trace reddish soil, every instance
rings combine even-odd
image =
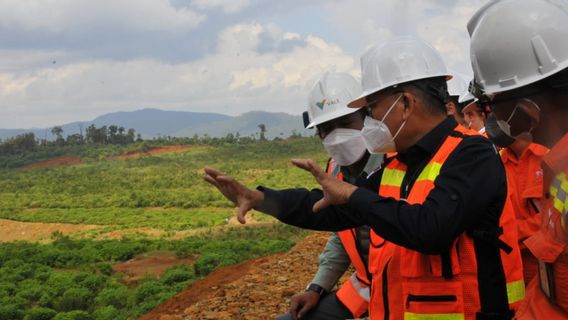
[[[146,276],[161,277],[168,268],[181,265],[191,265],[195,259],[195,257],[183,259],[177,258],[175,254],[171,252],[152,252],[150,253],[142,254],[128,261],[116,264],[112,266],[113,271],[122,273],[126,276],[122,279],[129,285],[135,285]]]
[[[128,153],[118,156],[109,158],[112,160],[121,160],[137,158],[156,155],[158,154],[170,152],[177,152],[186,150],[190,148],[189,146],[164,146],[152,148],[145,152],[136,152]]]
[[[43,161],[30,164],[23,167],[21,169],[28,170],[42,168],[47,168],[59,166],[69,165],[73,165],[81,163],[81,159],[79,157],[73,156],[65,156],[61,157],[58,157]]]
[[[94,225],[72,224],[58,223],[46,223],[26,222],[16,221],[4,219],[0,219],[0,242],[6,242],[22,240],[29,241],[35,241],[47,239],[55,232],[60,232],[66,235],[84,231],[92,230],[101,227]]]
[[[289,307],[291,297],[298,292],[302,292],[317,270],[318,256],[329,237],[329,233],[314,233],[298,243],[295,247],[288,252],[249,261],[239,265],[221,269],[196,282],[180,293],[140,318],[140,320],[225,319],[273,319],[278,315],[287,311]]]

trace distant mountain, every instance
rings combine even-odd
[[[258,135],[259,131],[258,124],[264,124],[267,130],[266,137],[270,139],[276,137],[289,137],[294,131],[303,135],[310,135],[314,132],[304,129],[301,116],[296,116],[284,113],[275,113],[256,111],[246,113],[235,117],[214,113],[206,113],[175,111],[169,111],[154,109],[144,109],[139,111],[110,113],[98,117],[91,121],[70,123],[63,125],[64,136],[79,133],[81,127],[84,133],[85,129],[92,124],[98,127],[105,125],[115,125],[134,129],[146,139],[162,136],[190,137],[196,134],[200,136],[206,134],[213,137],[220,137],[225,136],[229,133],[238,133],[242,136]],[[53,137],[50,132],[51,128],[34,128],[32,129],[0,129],[0,139],[4,139],[27,132],[33,132],[38,139],[46,137],[52,141]]]
[[[230,133],[234,134],[239,133],[240,136],[253,136],[257,137],[260,130],[258,125],[263,123],[266,127],[265,136],[269,139],[276,137],[288,137],[294,132],[304,135],[313,135],[315,131],[304,129],[303,124],[302,117],[283,113],[274,113],[258,111],[253,111],[234,117],[216,122],[213,127],[207,124],[196,126],[192,126],[179,131],[174,136],[192,136],[196,134],[200,136],[207,134],[210,136],[220,137],[225,136]]]

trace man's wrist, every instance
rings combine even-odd
[[[325,294],[328,292],[324,288],[319,285],[314,283],[310,283],[306,288],[305,291],[314,292],[319,294],[320,296]]]

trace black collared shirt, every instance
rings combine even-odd
[[[498,227],[507,192],[505,171],[495,147],[483,136],[464,136],[463,140],[441,168],[440,174],[435,181],[435,186],[423,204],[412,205],[405,202],[382,197],[377,194],[382,174],[382,169],[368,178],[358,179],[356,185],[360,187],[355,191],[346,205],[329,207],[317,213],[312,212],[313,204],[323,197],[322,190],[291,189],[279,191],[258,187],[265,195],[265,201],[259,210],[272,215],[283,222],[304,228],[318,230],[338,231],[367,224],[378,234],[387,240],[399,245],[427,254],[441,254],[447,252],[458,235],[468,230],[475,229],[493,230]],[[398,155],[398,159],[407,165],[407,170],[401,191],[409,190],[420,172],[428,163],[448,135],[452,134],[457,124],[453,118],[448,117],[406,152]]]

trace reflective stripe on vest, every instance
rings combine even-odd
[[[370,298],[370,287],[362,284],[357,277],[356,273],[353,273],[348,281],[346,281],[336,293],[337,298],[348,308],[355,318],[362,316],[368,310],[368,306]]]
[[[404,316],[404,320],[464,320],[464,315],[459,313],[437,314],[420,314],[408,312],[405,312]]]
[[[561,215],[561,224],[563,229],[567,228],[566,227],[566,217],[568,209],[568,181],[567,177],[565,173],[561,173],[556,176],[551,185],[550,189],[550,193],[553,198],[553,206]]]
[[[345,282],[337,292],[336,296],[350,311],[354,317],[359,317],[365,313],[368,309],[370,280],[368,279],[366,266],[357,249],[356,229],[347,229],[337,233],[348,256],[355,270],[349,281]],[[327,170],[327,172],[333,174],[339,180],[343,180],[343,175],[334,161],[330,159]],[[364,283],[358,280],[360,279],[368,283]]]
[[[383,319],[385,310],[389,310],[391,319],[449,319],[474,319],[480,305],[477,283],[477,263],[472,239],[464,234],[460,235],[445,260],[440,255],[427,255],[389,243],[386,244],[395,248],[395,254],[385,255],[385,246],[377,250],[371,245],[369,263],[383,266],[387,265],[387,274],[382,268],[373,269],[373,293],[371,307],[371,319]],[[462,141],[461,136],[449,135],[440,148],[420,173],[404,200],[411,204],[422,204],[434,187],[434,183],[446,160]],[[511,255],[501,254],[502,259],[511,259],[509,264],[517,267],[505,270],[507,295],[509,304],[517,302],[524,298],[524,282],[522,278],[521,259],[517,241],[513,241],[514,249]],[[393,158],[384,169],[379,190],[379,195],[399,200],[401,196],[401,189],[407,166]],[[382,308],[373,308],[378,304],[383,305],[382,289],[375,287],[384,283],[388,281],[387,300],[389,304]],[[404,305],[404,300],[411,295],[425,297],[424,301]],[[459,126],[455,130],[463,134],[472,135],[471,131]],[[516,231],[516,224],[508,225],[503,229]],[[514,212],[508,212],[504,209],[503,215],[514,218]],[[451,301],[438,302],[440,297],[452,297]],[[392,265],[399,265],[400,271],[391,269]],[[372,231],[371,237],[377,239],[381,238]],[[390,266],[381,260],[391,261]],[[392,263],[398,258],[400,263]],[[444,267],[449,259],[449,267]],[[449,271],[449,279],[444,275]],[[384,274],[388,279],[381,279]],[[373,309],[380,310],[375,313]]]

